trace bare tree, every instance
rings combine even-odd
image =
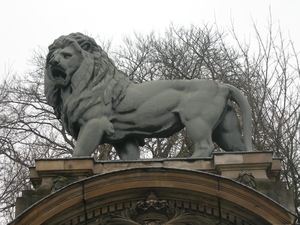
[[[184,79],[207,78],[233,84],[245,92],[252,107],[253,123],[253,142],[256,150],[273,150],[274,155],[282,158],[282,179],[287,182],[287,187],[294,189],[295,207],[299,216],[299,203],[300,192],[299,188],[300,146],[300,122],[300,78],[299,55],[291,40],[285,40],[282,32],[279,27],[274,33],[274,26],[270,21],[267,36],[262,37],[256,25],[253,25],[257,40],[254,47],[240,41],[233,26],[229,32],[230,38],[235,41],[229,45],[225,41],[228,34],[221,32],[216,28],[207,26],[199,27],[192,26],[188,28],[171,26],[163,36],[152,33],[147,36],[136,35],[135,40],[128,38],[124,40],[125,45],[113,54],[120,68],[125,70],[136,83],[162,79]],[[152,157],[158,157],[191,156],[193,149],[192,144],[186,136],[185,130],[184,130],[167,139],[150,139],[146,141],[145,152],[151,152]]]
[[[234,29],[231,29],[231,33],[236,43],[237,51],[241,52],[242,56],[238,65],[233,64],[233,66],[241,70],[245,74],[243,84],[245,92],[252,107],[253,123],[253,142],[257,150],[269,150],[273,151],[275,156],[282,158],[282,172],[281,177],[286,183],[288,188],[294,190],[294,195],[296,212],[299,218],[300,212],[300,191],[299,186],[300,178],[299,174],[300,168],[300,122],[300,81],[299,50],[295,50],[294,43],[289,39],[285,39],[282,31],[279,26],[275,26],[270,15],[270,19],[267,36],[264,38],[255,23],[253,25],[257,40],[254,47],[240,42]]]
[[[201,27],[192,26],[188,28],[171,25],[164,34],[157,34],[153,32],[148,35],[142,35],[136,34],[134,38],[126,38],[123,45],[110,54],[118,67],[125,72],[136,83],[162,79],[211,79],[232,84],[242,90],[247,96],[252,107],[253,131],[253,142],[256,150],[273,150],[275,156],[282,157],[282,178],[287,184],[287,188],[294,188],[295,205],[299,216],[300,193],[299,189],[300,143],[300,97],[300,77],[299,54],[290,40],[285,40],[281,31],[273,32],[273,28],[270,23],[269,30],[269,35],[265,38],[261,36],[259,31],[254,24],[257,37],[255,48],[240,41],[233,28],[228,32],[222,32],[213,26],[205,25]],[[3,110],[0,114],[0,158],[1,162],[0,189],[0,198],[1,216],[10,221],[13,217],[15,198],[19,195],[19,191],[32,188],[29,181],[27,167],[33,165],[35,158],[66,157],[71,156],[75,142],[66,132],[56,118],[52,109],[46,103],[44,95],[44,53],[40,51],[34,55],[33,60],[35,71],[26,72],[23,77],[17,76],[12,76],[0,85],[0,105]],[[173,157],[188,157],[193,154],[193,145],[183,130],[166,139],[159,138],[147,139],[145,145],[142,149],[142,157],[148,158]],[[101,145],[94,154],[95,158],[102,160],[118,158],[111,145]],[[234,43],[226,42],[227,37],[233,38]],[[108,41],[106,48],[111,47]],[[217,145],[215,150],[220,150]]]
[[[261,135],[257,135],[256,140],[263,148],[272,150],[278,156],[282,158],[282,179],[287,182],[287,187],[293,189],[295,202],[296,213],[299,215],[300,206],[299,202],[300,192],[299,188],[300,170],[300,128],[300,78],[299,55],[300,52],[296,52],[292,40],[285,40],[281,30],[279,28],[273,35],[273,24],[270,22],[269,35],[264,43],[257,28],[255,27],[258,43],[260,51],[257,54],[256,58],[258,58],[264,63],[258,67],[257,73],[261,75],[261,79],[262,83],[266,84],[264,88],[259,91],[256,95],[263,96],[263,104],[253,109],[260,110],[256,114],[257,124],[260,124],[259,130]]]
[[[241,53],[235,51],[232,46],[224,44],[223,40],[225,35],[212,27],[205,24],[202,28],[192,26],[188,28],[171,26],[166,31],[163,36],[153,33],[146,36],[136,34],[135,39],[125,38],[124,45],[119,50],[114,52],[113,56],[118,66],[127,73],[134,82],[139,83],[148,81],[166,79],[164,80],[183,79],[189,80],[196,79],[211,79],[232,84],[243,89],[244,76],[242,76],[243,70],[237,68],[233,65],[240,65]],[[193,154],[194,149],[193,145],[186,135],[186,129],[167,139],[147,139],[145,147],[142,149],[146,152],[152,152],[151,157],[187,157]]]
[[[14,218],[14,209],[16,198],[20,195],[22,190],[29,190],[32,188],[29,179],[29,172],[28,167],[33,166],[35,159],[46,158],[54,158],[71,157],[75,145],[75,141],[71,136],[67,134],[61,123],[56,117],[52,108],[46,103],[46,99],[44,93],[44,65],[45,59],[43,51],[40,50],[33,55],[32,63],[36,66],[34,71],[25,72],[23,76],[19,76],[11,74],[0,86],[0,106],[2,110],[0,114],[0,157],[1,163],[0,186],[0,218],[0,222],[6,223]],[[101,145],[94,154],[95,158],[104,160],[117,158],[116,154],[109,145]]]
[[[5,222],[14,218],[14,204],[21,191],[31,189],[28,167],[34,165],[34,160],[40,158],[63,157],[70,156],[74,145],[74,141],[66,133],[53,113],[52,109],[46,104],[43,85],[43,62],[42,55],[38,54],[35,60],[36,70],[26,73],[23,77],[17,76],[8,76],[7,80],[0,85],[0,104],[2,110],[0,116],[0,157],[1,161],[0,190],[0,205],[1,217],[6,219]]]

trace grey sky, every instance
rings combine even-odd
[[[77,31],[97,36],[101,39],[112,39],[113,45],[117,46],[124,35],[130,35],[136,32],[148,33],[153,30],[163,32],[172,22],[176,25],[201,25],[205,23],[213,24],[216,22],[219,27],[230,27],[232,20],[240,38],[254,38],[251,35],[253,31],[252,20],[257,24],[258,28],[265,32],[267,28],[270,9],[276,26],[280,23],[281,28],[287,38],[289,34],[300,51],[300,32],[299,28],[300,14],[300,0],[287,0],[283,1],[273,0],[253,0],[249,1],[233,0],[206,0],[153,0],[149,1],[143,0],[87,0],[83,1],[75,0],[0,0],[0,23],[2,49],[1,53],[0,74],[3,78],[10,66],[14,72],[23,73],[28,67],[28,61],[32,55],[33,50],[39,47],[46,48],[56,38],[61,35]]]

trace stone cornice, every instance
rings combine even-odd
[[[108,172],[92,176],[73,183],[61,189],[46,197],[39,202],[32,206],[13,221],[10,225],[21,224],[25,225],[34,224],[84,224],[88,222],[91,224],[97,224],[96,221],[107,221],[107,223],[98,223],[101,224],[115,224],[109,221],[116,221],[114,216],[120,216],[124,211],[136,206],[140,200],[144,200],[150,192],[154,192],[159,199],[167,202],[170,207],[179,209],[189,213],[191,221],[196,220],[203,221],[203,224],[211,224],[208,222],[214,222],[222,221],[222,224],[254,224],[258,225],[271,224],[292,224],[295,217],[294,214],[279,204],[257,191],[231,179],[205,172],[186,169],[181,169],[161,167],[148,167],[141,167]],[[131,220],[130,216],[121,221]],[[133,223],[124,223],[124,225]]]

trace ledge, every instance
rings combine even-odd
[[[218,175],[235,180],[237,180],[240,173],[246,171],[252,173],[256,180],[263,181],[274,182],[278,181],[280,170],[280,159],[276,158],[272,158],[272,152],[268,151],[269,152],[250,152],[228,153],[214,153],[211,158],[177,158],[155,159],[127,160],[101,161],[96,161],[91,157],[57,159],[40,159],[36,160],[36,166],[30,168],[30,178],[35,188],[49,189],[52,184],[52,181],[59,176],[63,176],[68,178],[74,178],[71,180],[80,180],[90,176],[126,169],[148,167],[181,168],[191,170],[202,171]]]
[[[36,197],[34,202],[60,189],[69,184],[83,180],[87,178],[119,171],[150,168],[154,170],[183,169],[192,172],[200,171],[205,173],[219,176],[231,180],[237,181],[251,188],[272,199],[293,212],[294,211],[292,190],[287,190],[284,183],[279,181],[281,163],[279,158],[273,158],[273,152],[268,151],[262,152],[246,152],[224,153],[214,153],[210,158],[177,158],[155,159],[125,160],[103,161],[96,161],[91,157],[55,159],[37,159],[35,167],[30,167],[30,179],[35,189],[35,193],[31,194],[24,193],[23,197],[19,198],[17,202],[18,205],[16,213],[17,215],[34,203],[27,200]]]
[[[226,224],[247,225],[254,224],[258,225],[273,224],[293,225],[296,217],[292,211],[263,194],[238,182],[210,173],[180,168],[148,167],[139,167],[114,171],[96,175],[72,183],[40,200],[18,216],[10,225],[51,224],[97,224],[102,221],[106,224],[141,224],[136,222],[130,216],[124,217],[129,210],[135,210],[138,203],[147,202],[151,193],[156,195],[161,202],[177,211],[178,222],[195,221],[201,224]],[[156,218],[160,215],[166,215],[166,211],[160,211],[160,206],[151,218]],[[153,202],[148,210],[153,213]],[[277,189],[279,195],[283,197],[283,192]],[[290,198],[284,197],[290,201]]]

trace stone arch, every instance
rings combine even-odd
[[[137,220],[143,220],[143,215],[148,221],[152,217],[153,221],[157,216],[157,221],[169,221],[168,224],[177,224],[171,221],[175,219],[196,224],[229,224],[241,224],[245,225],[252,224],[258,225],[263,224],[290,224],[292,213],[264,195],[242,184],[227,178],[204,172],[180,169],[159,167],[143,167],[111,172],[97,175],[73,183],[41,200],[29,208],[9,224],[29,224],[62,224],[66,225],[85,224],[140,224]],[[161,211],[151,210],[151,205],[146,203],[151,192],[162,205],[158,206]],[[170,215],[166,214],[165,204],[173,211]],[[144,210],[138,212],[138,206],[142,201]]]

